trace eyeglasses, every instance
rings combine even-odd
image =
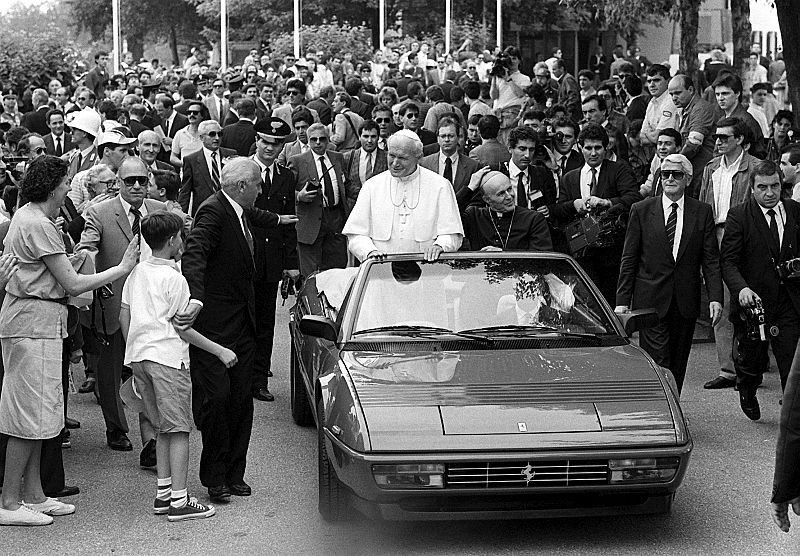
[[[734,135],[724,134],[713,134],[712,137],[714,141],[727,142]]]
[[[189,115],[199,115],[203,112],[195,110],[194,110],[188,110],[187,113]]]
[[[310,137],[309,136],[308,141],[313,142],[327,142],[328,140],[328,138],[323,136],[324,137]]]
[[[405,116],[406,118],[411,119],[415,119],[419,117],[419,114],[417,113],[406,113]]]
[[[669,179],[682,180],[686,175],[685,171],[679,170],[661,170],[661,176],[665,179]]]
[[[391,122],[391,118],[376,118],[375,121],[377,123],[389,123]]]
[[[209,131],[205,133],[205,136],[212,138],[220,137],[221,136],[221,132],[219,131]]]
[[[212,85],[215,88],[219,88],[224,87],[224,84],[220,83],[216,83]]]
[[[105,186],[107,188],[109,188],[117,183],[116,177],[112,179],[103,181],[98,181],[98,184]]]
[[[143,187],[148,183],[149,179],[147,176],[131,176],[122,179],[123,183],[128,187],[133,187],[138,184]]]
[[[86,102],[89,100],[88,97],[78,97],[77,100],[81,101]]]

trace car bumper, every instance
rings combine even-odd
[[[338,479],[346,489],[352,506],[365,516],[391,520],[443,520],[551,518],[556,517],[659,513],[669,511],[674,494],[684,478],[692,448],[691,439],[686,445],[667,448],[655,448],[604,450],[598,453],[580,450],[536,453],[512,452],[397,454],[363,454],[350,449],[326,430],[327,450]],[[378,487],[372,475],[372,464],[401,463],[446,463],[480,461],[527,460],[533,462],[568,458],[572,460],[637,458],[680,457],[679,469],[670,481],[661,483],[562,487],[488,488],[453,489],[385,489]]]

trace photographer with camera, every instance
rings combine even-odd
[[[520,108],[524,101],[524,89],[531,84],[530,78],[519,71],[519,67],[521,60],[521,55],[517,47],[509,46],[498,55],[489,73],[490,77],[490,96],[494,101],[494,111],[501,123],[501,129],[499,137],[501,143],[506,144],[506,140],[519,115]]]
[[[781,200],[782,175],[778,165],[770,161],[758,161],[752,165],[750,177],[750,199],[728,211],[720,249],[722,275],[731,295],[730,319],[733,323],[735,337],[738,341],[738,355],[733,359],[742,410],[750,420],[759,420],[760,412],[756,392],[768,367],[768,346],[772,345],[783,389],[786,383],[800,333],[800,208],[800,204],[791,200]]]

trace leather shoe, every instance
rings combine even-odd
[[[736,384],[735,380],[729,379],[721,376],[717,376],[717,377],[705,383],[703,387],[705,389],[718,389],[733,388]]]
[[[78,393],[89,393],[94,391],[95,387],[96,379],[93,377],[87,377],[86,379],[78,389]]]
[[[131,443],[126,434],[122,433],[107,433],[107,443],[109,447],[113,450],[120,451],[132,451],[133,448]]]
[[[228,487],[231,494],[237,496],[249,496],[252,494],[252,490],[250,486],[243,482],[239,483],[231,483]]]
[[[756,389],[740,389],[739,393],[740,397],[740,405],[743,412],[748,418],[754,421],[758,421],[760,419],[761,415],[759,403],[756,396]]]
[[[156,439],[154,438],[147,442],[143,448],[140,454],[140,467],[147,468],[154,467],[157,465],[156,444]]]
[[[45,492],[45,495],[52,498],[61,498],[76,495],[80,493],[79,487],[66,485],[59,491],[55,492]]]
[[[67,417],[65,419],[65,425],[67,429],[77,429],[81,427],[81,426],[80,422],[74,419]]]
[[[221,486],[208,487],[208,493],[209,497],[212,502],[223,503],[228,503],[230,499],[231,493],[230,489],[225,485],[219,485]]]
[[[272,395],[266,387],[257,388],[253,389],[252,394],[254,398],[261,401],[270,402],[274,401],[274,395]]]

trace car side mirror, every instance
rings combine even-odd
[[[336,342],[338,337],[338,330],[336,324],[330,319],[326,317],[317,315],[306,315],[301,318],[299,325],[299,330],[305,335],[319,338],[327,340],[331,342]]]
[[[621,313],[616,313],[622,324],[626,334],[630,335],[639,330],[648,328],[657,325],[659,320],[657,310],[650,308],[646,309],[639,309]]]

